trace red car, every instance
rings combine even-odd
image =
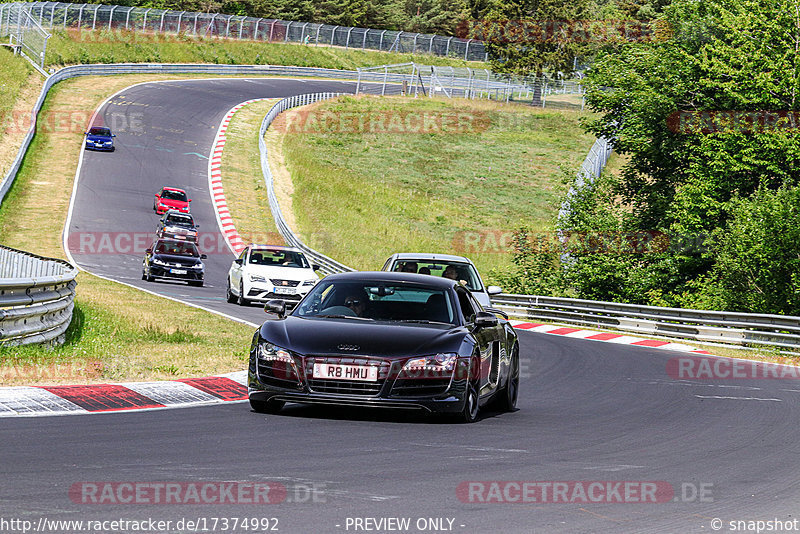
[[[160,215],[171,209],[184,213],[189,213],[191,201],[184,190],[170,187],[163,187],[155,196],[153,208],[156,213]]]

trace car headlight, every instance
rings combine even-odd
[[[270,362],[273,372],[279,372],[279,367],[286,372],[286,376],[282,376],[279,378],[289,378],[299,380],[299,372],[294,360],[288,351],[264,340],[259,345],[257,351],[257,358],[263,362]]]
[[[151,263],[162,266],[166,266],[170,265],[166,262],[160,260],[156,258],[153,258]]]
[[[425,371],[450,372],[454,370],[458,355],[454,353],[442,353],[431,356],[426,356],[412,359],[407,361],[403,368],[404,371],[418,372]]]
[[[196,264],[195,263],[194,268],[199,269],[204,269],[204,264],[201,262],[200,262]]]
[[[265,282],[266,280],[264,276],[253,274],[249,274],[249,278],[251,282]]]
[[[302,285],[305,286],[311,286],[315,285],[318,281],[318,279],[311,279],[304,281]]]

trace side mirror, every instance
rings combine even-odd
[[[149,254],[153,253],[152,252],[152,248],[147,248],[145,252]]]
[[[241,266],[243,263],[243,258],[236,258],[234,261],[235,264]]]
[[[493,313],[482,311],[477,313],[474,321],[475,325],[479,328],[492,327],[497,325],[498,321],[497,317]]]
[[[114,134],[112,134],[111,137],[116,137],[116,135]]]
[[[493,286],[488,286],[486,289],[488,295],[496,295],[501,294],[503,290],[502,289],[501,287],[492,285]]]
[[[207,254],[201,254],[200,257],[200,259],[207,259]]]
[[[286,313],[286,305],[285,301],[276,299],[277,300],[271,300],[266,302],[265,307],[265,313],[271,313],[276,314],[280,318],[284,318]]]
[[[315,272],[316,271],[320,270],[321,267],[320,266],[316,264],[312,264],[312,268]]]
[[[189,202],[189,203],[193,201],[190,199],[188,199],[187,202]]]

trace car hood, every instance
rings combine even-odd
[[[262,338],[280,347],[306,355],[322,354],[326,355],[361,356],[376,356],[391,359],[400,359],[443,352],[458,352],[467,330],[465,328],[448,325],[428,325],[369,322],[356,319],[327,319],[305,318],[289,316],[284,319],[268,321],[261,326],[260,333]]]
[[[160,254],[155,254],[152,258],[165,262],[174,263],[178,263],[182,265],[196,265],[201,263],[201,260],[198,258],[187,256],[178,255]]]
[[[180,207],[184,207],[188,205],[188,203],[189,202],[170,199],[161,198],[160,202],[165,205],[170,206]]]
[[[87,135],[87,139],[90,141],[95,142],[105,142],[112,141],[112,137],[107,136]]]
[[[162,227],[164,231],[177,234],[195,234],[198,232],[194,229],[180,226],[172,225],[166,225]]]
[[[318,279],[316,273],[311,268],[303,268],[276,266],[256,265],[248,264],[245,269],[246,274],[255,274],[270,278],[285,280],[295,280],[300,282],[311,279]]]

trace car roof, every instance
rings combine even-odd
[[[395,253],[394,256],[396,260],[410,260],[433,261],[449,261],[467,263],[472,264],[471,260],[467,258],[459,256],[445,254],[423,253]]]
[[[172,191],[181,192],[185,193],[185,190],[173,187],[170,187],[166,186],[161,189],[167,191]]]
[[[422,274],[398,272],[386,271],[353,271],[355,272],[338,273],[326,276],[325,281],[377,282],[398,283],[416,283],[441,289],[451,288],[457,285],[457,282],[451,279]]]
[[[178,210],[174,209],[168,209],[164,214],[162,217],[165,217],[171,215],[177,215],[181,217],[184,217],[193,218],[192,214],[186,213],[184,213]]]

